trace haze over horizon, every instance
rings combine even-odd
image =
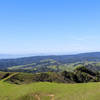
[[[40,54],[38,53],[46,54],[50,54],[54,53],[56,54],[60,54],[67,53],[65,54],[76,53],[93,52],[100,51],[100,45],[99,47],[100,39],[100,1],[98,0],[27,0],[3,0],[5,1],[0,1],[0,48],[0,54]]]

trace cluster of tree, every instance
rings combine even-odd
[[[27,73],[20,73],[16,74],[13,76],[7,79],[6,81],[17,84],[29,83],[34,82],[51,82],[66,83],[80,83],[95,82],[100,82],[100,73],[98,72],[96,72],[86,68],[87,67],[81,66],[79,66],[72,72],[65,71],[61,72],[46,72],[33,74]],[[11,74],[8,74],[6,73],[5,77],[4,78]]]

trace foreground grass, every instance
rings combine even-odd
[[[100,100],[100,83],[95,83],[79,84],[62,84],[52,83],[44,82],[28,84],[20,85],[11,84],[4,82],[0,82],[0,100],[39,100],[39,98],[37,96],[41,97],[40,98],[40,100]],[[53,94],[53,98],[51,99],[50,95],[51,97]]]

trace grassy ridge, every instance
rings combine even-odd
[[[52,83],[44,82],[28,84],[20,85],[11,84],[4,82],[0,82],[0,100],[37,100],[35,96],[38,95],[41,99],[42,100],[49,100],[52,98],[47,95],[54,95],[54,100],[100,100],[100,83],[96,83],[74,84],[64,84]]]
[[[100,73],[87,69],[83,66],[79,66],[73,71],[75,72],[68,72],[66,71],[59,73],[52,72],[44,73],[31,74],[27,73],[20,73],[2,72],[0,73],[1,77],[0,84],[0,100],[100,100]],[[68,84],[69,82],[71,84]],[[85,83],[88,82],[90,83]],[[67,84],[65,84],[66,82]],[[95,83],[92,83],[93,82]],[[18,85],[19,84],[21,85]]]
[[[3,77],[5,78],[4,80],[11,83],[18,84],[25,84],[29,83],[27,84],[34,82],[50,82],[65,83],[80,83],[95,82],[100,82],[100,73],[93,71],[88,69],[83,66],[78,66],[73,72],[69,72],[65,71],[57,73],[56,72],[52,72],[38,73],[34,74],[24,73],[11,73],[11,75],[9,76],[6,75],[8,74],[4,75],[8,77]]]

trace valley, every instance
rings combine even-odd
[[[100,65],[99,58],[95,55],[93,53],[92,57],[89,57],[89,53],[88,55],[86,54],[81,54],[82,60],[79,55],[79,57],[81,60],[82,61],[76,59],[76,55],[75,54],[75,58],[71,59],[71,55],[70,57],[66,57],[64,58],[58,55],[56,59],[55,56],[47,57],[49,56],[37,57],[22,58],[14,59],[4,59],[0,60],[0,100],[99,100],[100,98]],[[70,59],[70,63],[69,61]]]

